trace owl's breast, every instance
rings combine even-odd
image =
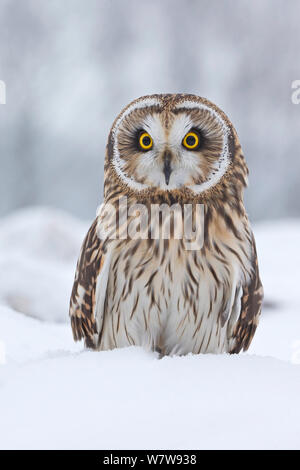
[[[103,337],[108,341],[107,347],[123,346],[130,344],[139,344],[151,348],[156,347],[166,353],[211,352],[221,352],[227,349],[226,325],[239,281],[242,275],[242,270],[237,257],[232,254],[228,238],[223,246],[220,241],[216,248],[206,247],[196,250],[187,250],[182,240],[166,239],[148,239],[146,240],[127,240],[120,244],[113,250],[107,290],[106,318],[110,319],[108,328],[109,334]],[[242,259],[242,249],[238,256]]]

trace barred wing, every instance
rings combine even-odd
[[[240,308],[240,314],[234,327],[232,335],[233,345],[229,353],[238,353],[242,350],[246,351],[250,345],[256,330],[259,320],[263,298],[263,289],[259,274],[257,254],[254,237],[252,238],[253,254],[252,264],[253,268],[252,277],[247,285],[242,286],[242,292]]]
[[[93,348],[97,347],[97,341],[100,331],[103,319],[105,298],[107,285],[107,279],[108,275],[103,276],[108,269],[104,269],[106,265],[107,255],[104,251],[104,245],[97,233],[97,228],[99,221],[97,217],[89,230],[84,240],[78,260],[74,282],[70,300],[70,309],[69,311],[74,340],[76,341],[84,339],[87,347]]]

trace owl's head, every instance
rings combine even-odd
[[[212,103],[207,100],[193,95],[183,94],[178,95],[155,95],[142,97],[134,101],[123,110],[116,119],[111,130],[108,143],[108,158],[110,165],[122,184],[134,191],[141,192],[151,189],[170,192],[176,190],[186,189],[195,194],[200,194],[217,185],[229,170],[234,157],[235,150],[238,145],[237,135],[230,121],[224,113]]]

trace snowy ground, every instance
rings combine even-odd
[[[0,448],[104,448],[193,449],[236,448],[300,448],[300,292],[298,287],[300,276],[300,222],[291,220],[258,225],[255,229],[263,283],[265,288],[266,304],[259,327],[249,352],[238,356],[193,356],[158,359],[157,355],[135,348],[96,353],[84,351],[82,345],[73,343],[67,315],[68,301],[73,279],[76,259],[87,225],[63,213],[47,209],[30,209],[16,214],[0,221]]]

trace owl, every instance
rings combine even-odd
[[[104,200],[84,240],[78,262],[70,302],[70,316],[74,340],[84,339],[86,347],[98,350],[106,350],[136,345],[158,352],[162,355],[184,355],[190,353],[237,353],[248,349],[258,324],[263,296],[263,290],[259,275],[255,243],[243,202],[243,191],[247,184],[248,171],[236,131],[227,116],[215,105],[206,99],[190,94],[161,94],[141,97],[128,105],[115,119],[108,138],[104,171]],[[186,208],[190,211],[187,220],[196,235],[197,243],[186,243],[192,238],[184,232]],[[197,207],[201,217],[197,218]]]

